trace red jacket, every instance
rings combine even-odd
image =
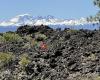
[[[40,48],[43,50],[46,50],[47,48],[47,44],[45,42],[41,42],[40,44]]]

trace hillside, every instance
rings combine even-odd
[[[0,33],[0,80],[100,80],[100,35],[100,30],[82,30],[84,29],[78,30],[74,30],[66,28],[65,30],[56,29],[56,30],[53,29],[48,26],[40,25],[42,26],[32,26],[24,25],[26,26],[21,26],[16,30],[18,31],[12,32],[11,31],[4,33]]]

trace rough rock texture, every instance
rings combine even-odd
[[[30,34],[37,32],[42,32],[40,33],[48,32],[49,34],[49,31],[53,31],[53,29],[47,26],[42,25],[40,26],[32,26],[24,25],[26,26],[19,27],[16,32],[21,35],[25,35]]]
[[[44,42],[46,43],[48,47],[47,50],[42,50],[39,48],[34,48],[34,46],[26,47],[22,47],[26,44],[29,44],[28,41],[18,42],[12,42],[4,43],[0,44],[0,52],[12,52],[16,55],[16,59],[11,63],[0,70],[0,80],[96,80],[100,74],[100,31],[98,30],[91,31],[89,30],[74,30],[54,31],[48,27],[48,28],[44,28],[46,27],[42,25],[43,26],[38,27],[36,25],[36,29],[33,29],[28,26],[27,27],[27,28],[23,26],[18,29],[17,32],[17,33],[22,34],[33,34],[36,32],[40,32],[47,35],[48,37]],[[30,58],[31,62],[31,63],[26,66],[25,67],[24,69],[18,64],[19,58],[20,55],[24,53],[27,53]],[[48,33],[48,30],[49,29],[49,31],[52,33]],[[42,28],[43,27],[43,30]]]

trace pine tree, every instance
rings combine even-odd
[[[100,8],[100,0],[94,0],[94,5]]]

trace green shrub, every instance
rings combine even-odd
[[[0,36],[0,43],[6,42],[5,38],[2,36]]]
[[[72,29],[67,31],[69,33],[77,33],[79,31],[77,30]]]
[[[27,35],[23,37],[25,38],[24,39],[28,41],[31,41],[32,39],[33,38],[29,36],[31,35]]]
[[[24,54],[20,56],[20,59],[19,64],[23,67],[27,66],[31,61],[30,62],[29,58],[27,54]]]
[[[8,53],[0,52],[0,63],[5,63],[3,64],[9,63],[12,59],[13,61],[14,55],[12,53]]]
[[[92,53],[88,58],[89,59],[93,61],[96,60],[96,55]]]
[[[36,40],[32,40],[31,42],[31,46],[39,47],[41,42],[39,42]]]
[[[13,41],[21,41],[22,39],[18,34],[14,33],[4,33],[3,36],[5,40],[10,42]]]
[[[37,41],[41,41],[47,39],[47,36],[43,34],[39,33],[37,33],[35,34],[35,38]]]
[[[99,76],[94,79],[95,80],[100,80],[100,76]]]

